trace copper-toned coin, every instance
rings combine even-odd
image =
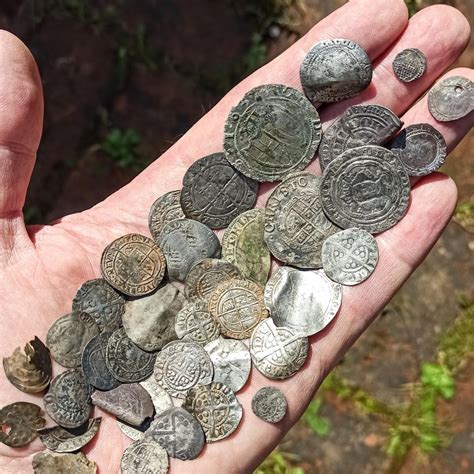
[[[158,241],[160,235],[163,228],[167,223],[177,219],[186,218],[182,210],[180,202],[180,197],[181,191],[177,190],[167,193],[157,198],[150,209],[148,222],[150,231],[152,236],[155,241]]]
[[[26,402],[17,402],[3,407],[0,411],[0,442],[11,447],[21,447],[27,445],[37,437],[37,430],[43,427],[45,423],[45,419],[41,415],[41,408],[34,404]]]

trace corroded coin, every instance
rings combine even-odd
[[[149,394],[152,400],[154,407],[155,411],[155,415],[160,414],[173,406],[173,402],[170,395],[158,384],[153,374],[145,380],[141,381],[140,384]]]
[[[372,68],[370,59],[364,49],[355,42],[345,39],[334,39],[317,42],[309,51],[301,64],[300,75],[301,82],[306,95],[314,103],[336,102],[353,97],[368,87],[372,78]]]
[[[268,318],[260,323],[253,333],[250,342],[250,351],[253,362],[255,366],[262,374],[271,379],[286,379],[292,375],[301,368],[307,358],[308,350],[308,339],[305,335],[287,327],[276,327],[272,319]]]
[[[214,366],[214,374],[213,381],[222,383],[228,387],[234,392],[238,392],[246,383],[250,374],[251,366],[251,359],[249,351],[247,347],[242,341],[230,339],[219,338],[207,344],[205,348],[209,355]]]
[[[121,382],[126,383],[138,382],[145,379],[152,374],[155,360],[155,355],[144,351],[132,342],[130,338],[126,335],[125,330],[122,328],[115,331],[109,339],[106,348],[106,363],[110,371],[115,378]]]
[[[321,184],[321,195],[324,212],[336,225],[343,228],[358,227],[373,233],[378,233],[388,229],[402,219],[408,208],[410,189],[410,182],[407,174],[399,158],[393,152],[378,146],[369,145],[348,150],[331,162],[325,171]]]
[[[186,217],[199,221],[214,229],[226,227],[234,218],[242,212],[252,208],[257,198],[258,182],[248,178],[231,166],[222,153],[214,153],[195,161],[186,172],[183,179],[183,188],[181,192],[181,206]]]
[[[178,338],[187,341],[193,341],[201,344],[205,344],[219,337],[220,333],[220,328],[219,324],[213,316],[209,313],[207,301],[197,301],[187,304],[176,316],[175,330]]]
[[[124,309],[125,301],[123,297],[102,278],[87,281],[81,286],[73,300],[72,305],[73,311],[81,311],[90,314],[94,319],[101,331],[113,331],[121,326],[121,319]]]
[[[209,302],[209,311],[219,323],[221,328],[221,333],[225,336],[234,339],[245,339],[249,337],[257,324],[268,316],[263,299],[263,291],[261,287],[252,281],[235,279],[221,283],[215,290],[210,297]]]
[[[167,474],[169,465],[168,454],[158,443],[153,440],[148,438],[148,439],[137,440],[127,447],[124,452],[121,459],[121,474]]]
[[[243,409],[232,390],[225,385],[219,382],[213,382],[207,385],[198,385],[189,391],[186,397],[183,407],[195,417],[201,425],[205,434],[206,442],[214,442],[226,438],[236,430],[242,418]]]
[[[154,371],[155,378],[159,385],[165,389],[172,396],[178,398],[184,398],[188,391],[199,383],[206,384],[212,382],[213,372],[213,367],[212,362],[207,353],[202,346],[194,342],[174,341],[163,348],[161,352],[157,355]]]
[[[57,454],[57,455],[45,452],[34,454],[32,462],[32,466],[35,474],[63,474],[67,473],[82,474],[96,474],[98,467],[95,463],[91,461],[82,453],[70,454]]]
[[[103,276],[109,284],[124,294],[131,296],[142,296],[154,291],[162,280],[165,273],[166,265],[165,257],[160,247],[151,239],[145,236],[138,234],[128,234],[117,239],[107,246],[102,255],[101,260],[101,271]]]
[[[302,268],[319,268],[321,264],[321,249],[324,239],[339,229],[326,216],[322,208],[320,194],[320,186],[321,178],[306,172],[293,174],[276,187],[268,199],[265,211],[265,225],[264,238],[271,253],[281,261]]]
[[[178,190],[167,193],[159,197],[153,204],[150,209],[148,221],[150,232],[154,240],[158,242],[162,229],[167,223],[177,219],[181,219],[185,217],[180,202],[180,197],[181,191]]]
[[[86,422],[90,415],[92,407],[90,399],[92,386],[88,385],[82,373],[79,369],[72,369],[64,372],[54,378],[48,391],[44,398],[45,409],[49,416],[61,426],[67,428],[77,428]]]
[[[339,232],[328,238],[323,245],[323,267],[326,275],[334,281],[346,285],[356,285],[367,279],[371,275],[374,270],[378,260],[378,249],[376,241],[374,237],[366,231],[355,228],[351,228]]]
[[[275,387],[269,387],[271,386],[259,389],[252,399],[251,406],[253,413],[262,420],[272,423],[277,423],[283,419],[287,411],[287,400],[281,391]]]
[[[262,209],[252,209],[241,214],[234,219],[224,233],[222,241],[222,258],[230,262],[238,268],[242,276],[255,282],[261,285],[266,283],[271,266],[271,256],[263,237],[264,233],[264,221],[265,211]]]
[[[189,271],[194,264],[205,258],[216,257],[220,257],[220,244],[218,239],[214,233],[208,227],[201,223],[190,219],[177,219],[165,225],[160,235],[159,242],[165,254],[168,268],[168,274],[171,279],[184,281]]]
[[[47,333],[46,344],[50,351],[53,358],[62,366],[70,368],[80,366],[82,352],[87,343],[95,336],[99,334],[99,329],[92,316],[87,313],[77,311],[73,311],[72,313],[64,315],[54,322]]]
[[[356,105],[347,109],[345,113],[328,128],[325,132],[319,148],[319,158],[322,171],[327,167],[327,165],[346,150],[366,145],[381,145],[391,138],[401,128],[402,123],[398,117],[388,108],[378,105]]]
[[[37,437],[37,429],[42,428],[45,424],[45,420],[41,415],[41,408],[34,404],[26,402],[17,402],[6,406],[0,410],[0,442],[11,447],[22,447],[28,444]]]
[[[326,327],[334,318],[340,307],[342,299],[342,289],[339,284],[329,279],[323,270],[301,270],[289,267],[280,267],[270,278],[265,289],[265,303],[270,312],[273,322],[280,327],[287,327],[307,336],[313,335]]]
[[[313,158],[321,138],[321,125],[318,113],[306,98],[298,90],[282,85],[272,84],[259,86],[247,92],[238,105],[232,108],[225,125],[224,149],[227,160],[236,168],[245,175],[258,181],[274,181],[282,179],[291,172],[302,170]]]
[[[155,418],[146,433],[146,438],[151,438],[162,446],[167,452],[170,457],[185,460],[191,460],[197,458],[204,446],[205,442],[204,432],[199,422],[189,413],[185,409],[178,407],[173,407],[159,415]]]
[[[393,70],[399,79],[404,82],[411,82],[420,78],[424,73],[426,69],[426,57],[419,49],[413,48],[407,48],[397,54],[394,59],[392,65]]]

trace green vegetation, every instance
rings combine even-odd
[[[331,425],[328,419],[319,415],[320,410],[322,405],[322,398],[318,397],[311,401],[308,407],[302,417],[303,422],[306,423],[315,434],[321,437],[326,437],[329,433]]]
[[[275,450],[271,453],[263,463],[254,472],[254,474],[304,474],[305,471],[299,467],[291,467],[290,461],[295,460],[295,456],[291,454]]]
[[[137,170],[143,169],[144,165],[144,161],[137,149],[141,141],[139,134],[133,129],[122,130],[114,127],[107,135],[101,145],[101,149],[112,159],[115,164],[122,168],[131,168]]]
[[[454,220],[466,230],[470,232],[474,233],[474,202],[468,202],[459,203],[455,211],[453,216]]]

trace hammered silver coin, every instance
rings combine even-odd
[[[411,82],[420,78],[425,72],[427,63],[425,55],[417,48],[407,48],[397,54],[394,59],[392,65],[393,70],[399,79],[404,82]]]
[[[133,441],[139,440],[144,438],[146,431],[149,427],[151,423],[152,419],[148,417],[143,424],[137,427],[129,424],[117,419],[117,423],[120,429],[127,437]]]
[[[270,423],[277,423],[283,419],[287,411],[287,400],[283,393],[275,387],[269,387],[271,386],[259,389],[252,399],[251,404],[251,408],[254,414],[259,418]]]
[[[184,212],[181,207],[180,200],[181,190],[177,190],[175,191],[171,191],[157,198],[155,202],[151,206],[148,219],[149,230],[154,240],[158,242],[163,227],[168,223],[174,220],[185,218]]]
[[[159,385],[155,379],[154,375],[151,375],[150,377],[138,383],[149,393],[155,410],[155,415],[160,414],[173,406],[173,402],[170,395]]]
[[[38,435],[37,430],[45,426],[46,421],[42,416],[42,409],[37,405],[27,402],[16,402],[5,406],[0,409],[0,443],[13,448],[19,448],[25,446],[35,439]]]
[[[176,316],[175,329],[178,338],[187,341],[196,342],[203,345],[219,337],[220,333],[220,325],[213,316],[209,313],[207,301],[197,301],[185,305]]]
[[[169,466],[168,453],[158,443],[151,439],[141,439],[134,442],[127,447],[123,453],[120,466],[122,474],[167,474]]]

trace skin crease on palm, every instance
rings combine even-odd
[[[320,113],[325,126],[352,104],[375,103],[391,108],[407,125],[424,122],[431,124],[441,131],[451,151],[473,125],[474,113],[456,122],[438,123],[429,115],[426,98],[418,100],[460,55],[466,46],[470,35],[469,23],[457,10],[446,6],[434,6],[425,9],[409,20],[403,0],[353,0],[317,24],[309,33],[276,59],[247,78],[230,92],[180,140],[128,185],[89,210],[62,218],[50,225],[25,227],[22,212],[26,191],[33,167],[42,129],[43,102],[40,78],[34,60],[24,45],[10,33],[0,31],[0,275],[1,309],[0,314],[1,356],[6,356],[37,334],[44,342],[48,328],[55,319],[69,311],[74,294],[83,281],[100,276],[100,255],[106,244],[125,233],[136,232],[148,235],[147,214],[153,200],[166,192],[180,188],[183,175],[193,161],[209,153],[222,150],[223,125],[229,111],[251,87],[267,83],[282,83],[300,89],[299,66],[308,49],[317,41],[333,38],[346,38],[357,42],[367,51],[373,61],[374,73],[372,84],[362,94],[351,100],[321,108]],[[377,237],[380,253],[379,263],[372,277],[358,287],[344,287],[342,309],[329,327],[310,339],[311,347],[307,362],[296,375],[284,382],[269,381],[253,369],[248,385],[237,395],[244,408],[243,420],[235,433],[224,441],[207,445],[199,458],[191,462],[171,461],[171,473],[249,473],[264,459],[301,415],[325,376],[367,327],[431,249],[451,217],[457,197],[455,184],[446,176],[436,173],[413,183],[409,211],[400,223]],[[97,409],[94,414],[104,417],[99,434],[83,451],[97,463],[101,473],[118,473],[122,453],[130,441],[122,434],[113,418]],[[285,394],[289,404],[288,414],[278,426],[265,423],[251,414],[250,402],[254,393],[264,385],[278,386]],[[407,84],[398,81],[390,66],[396,53],[407,47],[419,48],[427,55],[428,69],[420,80]],[[41,441],[36,440],[24,449],[12,449],[0,444],[0,473],[30,473],[33,454],[42,449]],[[20,400],[42,404],[41,397],[24,394],[8,383],[2,370],[0,377],[0,406]],[[263,206],[272,186],[265,184],[260,187],[259,206]],[[458,68],[447,75],[462,75],[474,80],[474,71]],[[317,161],[310,165],[309,170],[319,173]],[[55,364],[54,374],[63,370]]]

